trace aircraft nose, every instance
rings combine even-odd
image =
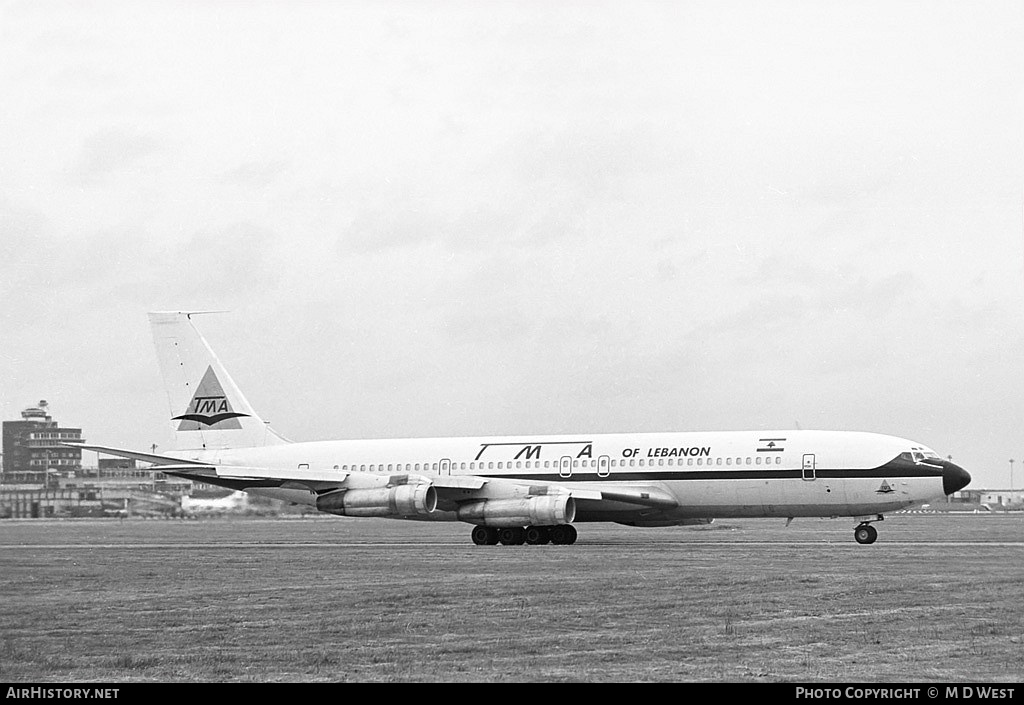
[[[949,461],[942,461],[943,471],[942,475],[943,481],[943,490],[946,495],[950,495],[968,485],[971,480],[971,476],[961,467]]]

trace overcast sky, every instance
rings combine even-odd
[[[1024,487],[1024,8],[1018,0],[833,2],[52,2],[0,2],[0,412],[6,421],[43,398],[62,425],[80,426],[90,442],[126,447],[170,446],[168,411],[145,313],[154,309],[228,309],[198,323],[260,414],[291,439],[690,430],[814,428],[876,431],[916,439],[965,466],[979,487],[1009,486],[1009,458],[1018,459],[1015,486]]]

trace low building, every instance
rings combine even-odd
[[[178,516],[182,514],[181,499],[192,492],[192,482],[175,478],[169,478],[161,473],[149,472],[146,477],[55,477],[49,485],[22,484],[0,486],[0,518],[28,518],[106,516]]]
[[[1019,509],[1024,508],[1024,489],[971,489],[963,490],[958,494],[962,496],[963,501],[987,505],[991,507],[1014,508]]]

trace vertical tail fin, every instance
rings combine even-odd
[[[170,405],[170,417],[177,451],[188,450],[253,447],[281,444],[288,442],[272,430],[256,413],[191,320],[195,312],[153,312],[149,316],[159,363]]]

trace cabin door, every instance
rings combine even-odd
[[[571,477],[572,471],[572,458],[569,456],[562,456],[559,462],[559,473],[560,477],[565,478]]]
[[[803,479],[810,481],[815,480],[815,454],[804,454],[803,456],[802,475]]]

